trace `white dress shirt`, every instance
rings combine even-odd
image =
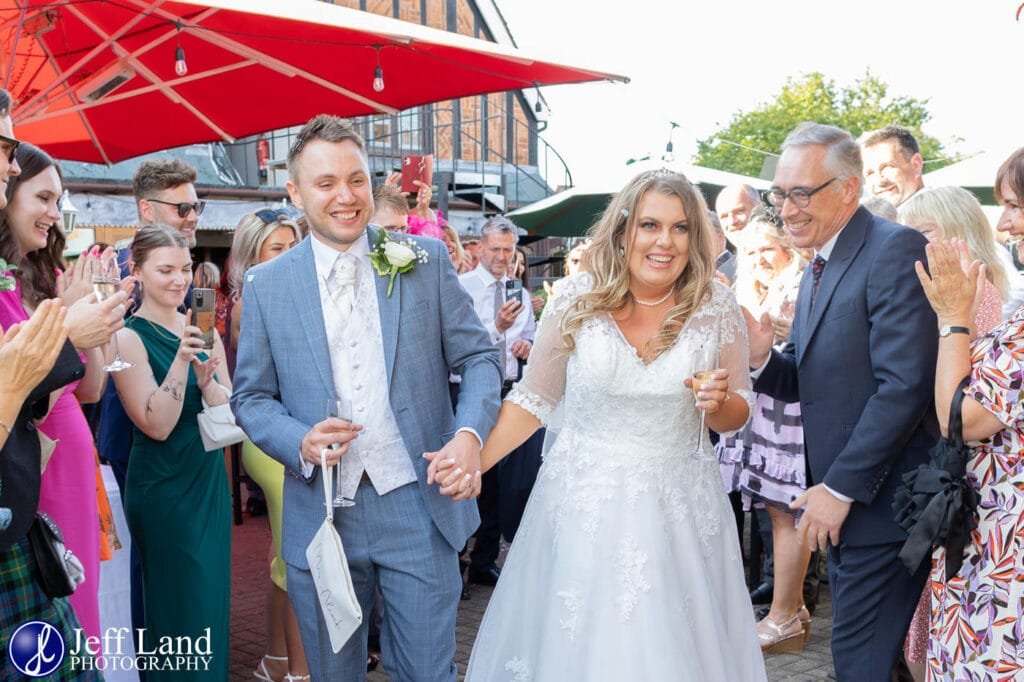
[[[503,298],[508,277],[504,276],[498,280],[480,263],[475,269],[460,276],[459,281],[472,298],[476,312],[494,344],[499,347],[504,339],[505,344],[504,373],[506,380],[514,380],[518,374],[518,360],[511,352],[512,347],[517,341],[524,340],[533,343],[536,327],[530,295],[526,289],[521,290],[520,297],[523,307],[522,311],[504,334],[498,331],[495,320],[494,299],[494,288],[499,287]]]

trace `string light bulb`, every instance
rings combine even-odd
[[[374,46],[376,53],[376,64],[372,86],[374,91],[379,93],[383,91],[385,87],[383,76],[383,70],[380,61],[380,48],[379,44]]]
[[[183,24],[179,21],[175,22],[178,40],[175,55],[175,73],[180,77],[184,77],[188,72],[188,67],[185,58],[185,53],[180,41],[181,32],[183,28]]]
[[[185,58],[184,48],[179,44],[176,49],[175,66],[175,73],[180,77],[186,76],[188,72],[188,67]]]

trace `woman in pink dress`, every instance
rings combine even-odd
[[[956,238],[964,241],[971,256],[986,264],[987,280],[984,284],[983,297],[974,319],[976,336],[983,336],[1002,321],[1002,304],[1010,287],[1009,276],[998,253],[998,247],[988,220],[976,198],[968,191],[958,187],[949,186],[924,189],[915,194],[899,208],[899,221],[920,232],[932,243]],[[906,660],[916,680],[924,680],[928,645],[931,585],[925,588],[908,632],[905,647]]]
[[[67,545],[83,564],[86,578],[69,599],[87,636],[100,636],[98,597],[99,579],[100,526],[97,500],[95,450],[92,435],[79,403],[98,401],[105,383],[102,352],[94,348],[81,354],[87,370],[82,380],[65,387],[37,431],[57,443],[42,476],[39,509],[49,515],[61,528]],[[0,257],[18,268],[8,272],[16,281],[15,290],[0,292],[0,325],[5,329],[30,317],[31,313],[43,300],[59,296],[68,307],[91,292],[91,281],[85,276],[91,259],[87,254],[77,266],[59,274],[64,265],[62,254],[65,244],[59,200],[62,194],[62,179],[54,160],[37,147],[22,143],[16,152],[22,173],[10,179],[6,188],[7,206],[0,214]]]

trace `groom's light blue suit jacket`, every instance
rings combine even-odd
[[[418,484],[434,524],[452,547],[460,551],[479,523],[476,501],[454,502],[426,483],[427,462],[421,454],[440,449],[462,427],[472,428],[485,440],[497,417],[500,388],[499,355],[473,309],[472,300],[459,284],[442,241],[413,237],[428,254],[428,263],[417,263],[413,271],[398,276],[391,297],[386,296],[388,279],[374,273],[391,407],[418,477]],[[243,289],[243,306],[232,407],[239,425],[256,445],[285,466],[282,554],[287,563],[307,570],[306,548],[326,516],[319,467],[311,479],[302,478],[299,452],[303,436],[326,416],[326,401],[334,397],[335,389],[312,249],[309,236],[294,249],[247,272]],[[448,389],[449,372],[463,376],[457,409],[453,415]],[[370,243],[376,240],[376,229],[368,228]]]

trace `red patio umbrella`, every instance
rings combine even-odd
[[[202,2],[149,0],[0,0],[0,77],[17,102],[13,115],[18,136],[45,147],[56,158],[111,163],[155,150],[199,142],[226,141],[303,122],[321,111],[347,116],[397,112],[417,105],[472,95],[556,84],[604,80],[629,81],[622,76],[532,58],[512,48],[314,0],[217,0]]]

